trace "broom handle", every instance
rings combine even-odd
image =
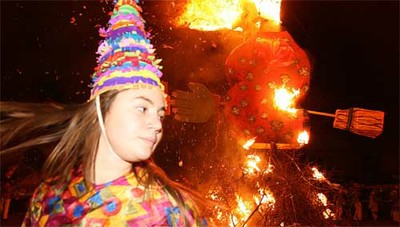
[[[333,117],[334,119],[335,115],[335,114],[328,113],[315,111],[307,110],[306,111],[311,114],[324,116]]]

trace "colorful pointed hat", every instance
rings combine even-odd
[[[161,59],[156,60],[153,47],[150,42],[149,38],[150,34],[145,31],[144,24],[145,22],[140,13],[142,10],[135,0],[114,0],[115,6],[109,22],[108,29],[100,28],[100,36],[105,37],[100,43],[97,53],[100,55],[97,60],[98,64],[92,77],[91,94],[90,101],[100,94],[110,90],[119,90],[129,88],[137,88],[142,85],[149,86],[157,86],[164,90],[163,85],[160,80],[162,76],[160,63]]]

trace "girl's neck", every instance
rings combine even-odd
[[[101,134],[99,141],[97,152],[95,160],[95,171],[94,184],[103,184],[111,181],[118,178],[123,175],[129,172],[132,168],[132,164],[128,162],[123,160],[110,150],[104,137]]]

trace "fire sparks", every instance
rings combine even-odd
[[[327,207],[328,205],[328,201],[326,196],[322,193],[319,193],[317,194],[318,198],[323,205],[323,206]],[[322,213],[325,219],[332,218],[330,217],[335,217],[335,215],[329,208],[325,208],[327,209]]]
[[[237,207],[230,216],[230,226],[235,226],[240,222],[242,222],[246,220],[247,218],[251,213],[253,208],[251,206],[248,201],[243,201],[243,200],[240,196],[236,194],[235,196],[236,196]]]
[[[249,205],[247,204],[246,206],[246,202],[242,200],[242,198],[240,196],[236,195],[236,198],[238,206],[236,210],[242,215],[240,216],[244,216],[244,217],[248,216],[251,212],[252,210],[249,208],[248,207]]]
[[[299,133],[297,140],[297,141],[300,145],[301,146],[306,145],[304,144],[308,144],[309,140],[309,135],[307,131],[302,131],[304,132]]]
[[[284,85],[280,88],[275,89],[275,93],[274,102],[275,106],[279,109],[290,113],[295,115],[297,113],[297,109],[296,109],[292,106],[296,103],[294,101],[296,97],[300,94],[300,90],[298,88],[297,90],[292,88],[290,92]]]
[[[334,219],[335,215],[328,207],[323,213],[324,218],[327,219],[331,217],[333,217]]]
[[[256,137],[253,138],[248,140],[242,147],[247,150],[249,150],[252,145],[254,144]]]
[[[275,24],[279,25],[280,21],[280,16],[281,0],[190,0],[186,6],[182,16],[181,14],[176,23],[180,26],[187,26],[192,29],[207,31],[211,31],[223,29],[232,29],[236,21],[241,19],[243,16],[247,16],[250,14],[260,18],[264,18],[275,23]],[[254,18],[246,18],[252,23],[257,23],[257,21],[253,21]],[[252,12],[246,12],[250,10]]]
[[[244,173],[247,174],[255,174],[255,173],[260,171],[260,168],[257,166],[261,159],[259,156],[255,155],[248,155],[247,158],[247,162],[246,160],[247,165],[244,170]]]
[[[272,173],[275,167],[274,165],[270,164],[268,164],[268,166],[266,170],[265,169],[264,174]]]
[[[230,29],[232,26],[234,21],[238,18],[242,11],[240,7],[239,1],[219,0],[199,1],[201,0],[191,0],[186,6],[185,12],[181,15],[177,21],[178,25],[188,26],[189,28],[199,30],[210,31],[224,29]]]
[[[322,173],[320,172],[319,171],[316,167],[312,167],[312,169],[311,169],[313,172],[313,177],[317,180],[321,181],[325,181],[326,179]]]
[[[327,206],[327,198],[323,193],[319,193],[317,194],[318,198],[323,205],[326,206]]]
[[[260,16],[266,19],[271,20],[275,23],[278,24],[281,22],[280,19],[281,4],[281,0],[260,0],[258,1],[253,1],[255,4],[259,12]]]
[[[254,200],[256,204],[264,204],[268,206],[269,208],[274,209],[275,205],[275,199],[272,193],[269,191],[265,189],[259,189],[259,191],[261,198],[261,202],[260,199],[256,196],[254,196]]]

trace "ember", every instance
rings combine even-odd
[[[316,167],[312,167],[313,175],[313,176],[316,180],[323,181],[327,179],[323,176],[323,174],[319,172],[319,171]]]
[[[297,140],[297,142],[300,143],[298,144],[302,146],[303,145],[308,144],[309,140],[309,135],[307,131],[302,131],[304,132],[299,133]]]
[[[242,11],[239,4],[239,1],[215,0],[205,1],[204,0],[200,1],[192,0],[187,4],[185,12],[180,16],[177,22],[179,26],[187,26],[192,29],[207,31],[211,31],[223,29],[231,29],[233,23],[236,19],[240,15]]]
[[[319,193],[317,194],[318,198],[323,205],[323,206],[327,207],[328,206],[328,201],[326,196],[322,193]],[[333,212],[328,208],[325,209],[327,210],[323,211],[323,215],[325,219],[327,219],[335,216]]]
[[[254,144],[255,140],[256,137],[253,138],[248,140],[243,146],[244,149],[249,150],[252,145]]]
[[[293,89],[292,87],[291,91],[290,91],[283,86],[275,90],[274,103],[277,108],[292,114],[295,116],[296,115],[298,110],[293,107],[295,103],[294,102],[295,99],[300,93],[299,89]]]
[[[264,204],[268,206],[269,208],[274,209],[275,199],[273,195],[269,190],[263,189],[259,189],[259,191],[261,198],[261,202],[260,199],[256,196],[254,196],[255,203],[258,204]]]
[[[255,174],[255,173],[260,171],[260,169],[257,165],[261,160],[261,158],[259,156],[255,155],[248,155],[247,158],[247,162],[246,160],[247,165],[244,170],[244,173],[247,174]]]
[[[278,26],[280,22],[280,14],[281,0],[191,0],[186,6],[185,10],[182,15],[178,18],[177,23],[178,26],[186,26],[192,29],[207,31],[212,31],[224,29],[233,29],[236,21],[241,20],[241,17],[245,17],[250,14],[254,15],[255,18],[250,19],[254,24],[259,23],[259,19],[263,18],[273,22]],[[251,20],[255,19],[255,21]]]

